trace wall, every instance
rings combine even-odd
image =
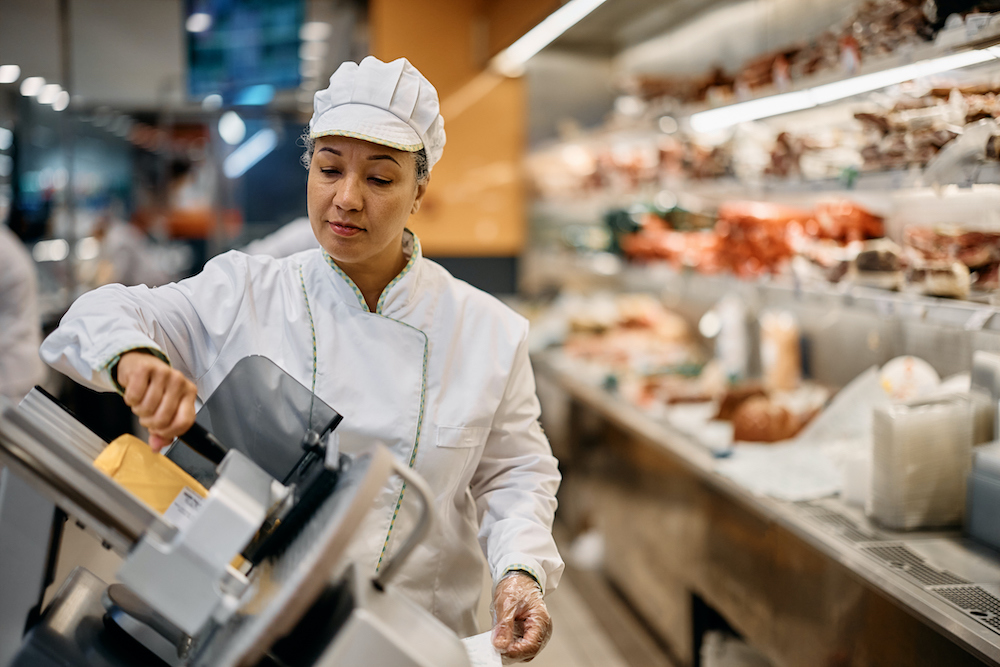
[[[424,252],[432,256],[512,256],[521,253],[526,237],[525,196],[520,164],[524,155],[527,127],[525,82],[518,79],[507,79],[484,72],[487,59],[529,29],[560,3],[519,0],[372,0],[368,8],[372,53],[385,61],[405,55],[436,87],[441,98],[447,141],[443,158],[433,171],[432,180],[422,209],[413,221],[413,228],[422,240]]]

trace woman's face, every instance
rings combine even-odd
[[[313,230],[321,246],[343,267],[354,267],[370,270],[395,267],[402,253],[402,235],[409,216],[418,210],[427,185],[416,183],[414,154],[358,139],[338,136],[317,138],[309,172],[307,194],[309,216]]]

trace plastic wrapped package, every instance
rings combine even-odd
[[[167,457],[153,451],[148,444],[132,435],[125,434],[112,441],[93,462],[96,467],[142,500],[159,513],[165,514],[186,488],[203,497],[209,496],[207,489]]]
[[[872,488],[868,513],[874,520],[891,529],[906,530],[921,528],[953,526],[961,523],[965,509],[967,477],[971,468],[973,429],[972,407],[967,397],[951,397],[876,408],[873,421],[873,453]]]
[[[801,359],[800,328],[793,314],[786,311],[768,311],[760,317],[760,351],[764,385],[767,390],[793,390],[800,384],[802,369]]]

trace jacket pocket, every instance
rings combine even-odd
[[[490,427],[439,426],[437,430],[437,447],[455,449],[470,449],[484,445],[490,432]]]

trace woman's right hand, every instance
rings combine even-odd
[[[195,413],[196,385],[161,359],[146,352],[137,350],[124,353],[118,363],[116,373],[117,381],[124,390],[123,397],[126,403],[139,418],[139,423],[150,432],[149,446],[157,452],[184,433],[195,423]]]

